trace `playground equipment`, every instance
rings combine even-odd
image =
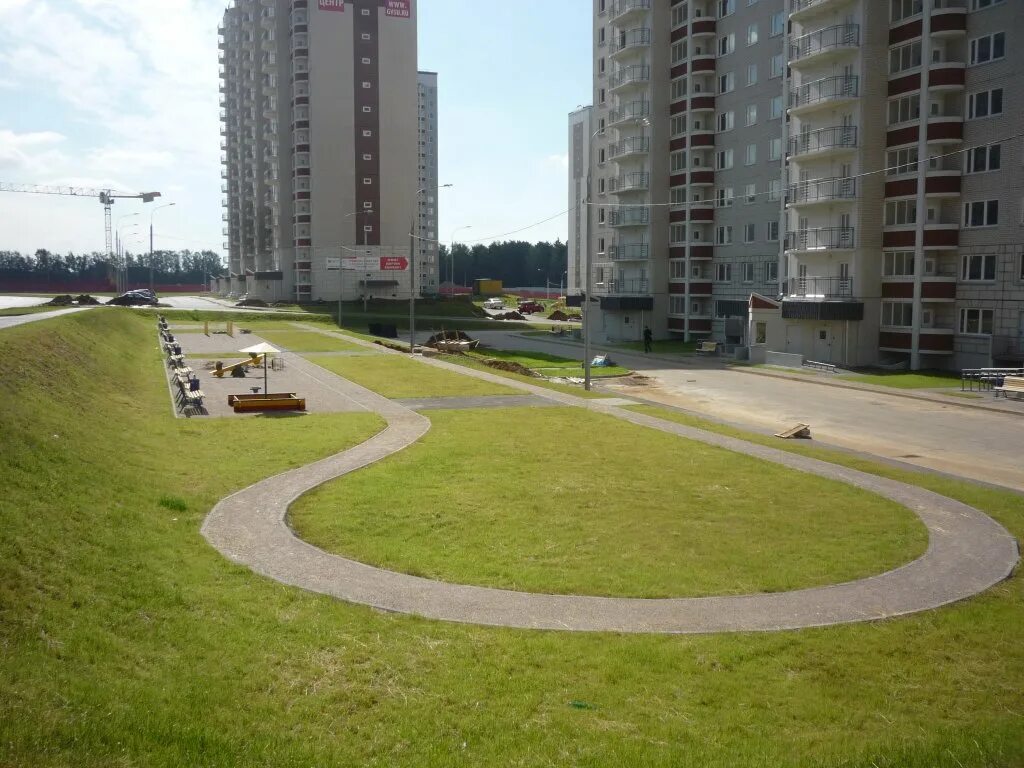
[[[229,320],[225,324],[225,332],[229,337],[234,337],[234,322]],[[211,334],[211,325],[210,321],[204,321],[204,334],[209,337]],[[214,329],[213,333],[220,333],[216,328],[222,324],[218,323],[214,323]]]
[[[226,366],[218,361],[213,372],[214,376],[221,378],[229,374],[235,375],[234,371],[238,370],[244,372],[245,369],[251,367],[265,366],[266,362],[266,354],[250,353],[249,359],[245,360]]]

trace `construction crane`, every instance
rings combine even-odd
[[[89,197],[97,198],[104,208],[105,246],[108,259],[113,260],[113,250],[111,216],[111,209],[116,199],[140,199],[146,204],[161,196],[161,192],[150,192],[135,194],[121,192],[109,189],[96,189],[68,186],[46,186],[0,182],[0,192]]]

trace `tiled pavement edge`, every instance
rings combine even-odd
[[[760,458],[799,471],[845,482],[902,503],[918,515],[929,531],[929,547],[922,557],[900,568],[855,582],[790,592],[726,597],[643,599],[537,594],[445,583],[380,569],[319,550],[297,538],[285,522],[288,505],[306,491],[381,459],[412,444],[429,430],[429,422],[406,408],[339,378],[339,384],[351,397],[388,420],[388,428],[370,440],[341,454],[263,481],[222,500],[209,515],[201,532],[225,556],[277,581],[380,609],[457,622],[521,628],[639,633],[696,633],[781,630],[882,619],[935,608],[976,595],[1010,576],[1019,558],[1017,543],[1003,527],[979,511],[961,503],[914,486],[636,413],[605,403],[515,382],[516,388],[562,403],[603,413],[644,426]],[[451,369],[463,374],[507,384],[509,379],[425,358],[423,363]]]

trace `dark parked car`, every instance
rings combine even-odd
[[[539,313],[544,311],[544,307],[540,302],[532,301],[521,301],[518,306],[518,311],[523,314],[530,314]]]

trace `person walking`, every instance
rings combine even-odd
[[[643,332],[644,353],[650,353],[652,348],[652,344],[653,336],[651,329],[646,325]]]

